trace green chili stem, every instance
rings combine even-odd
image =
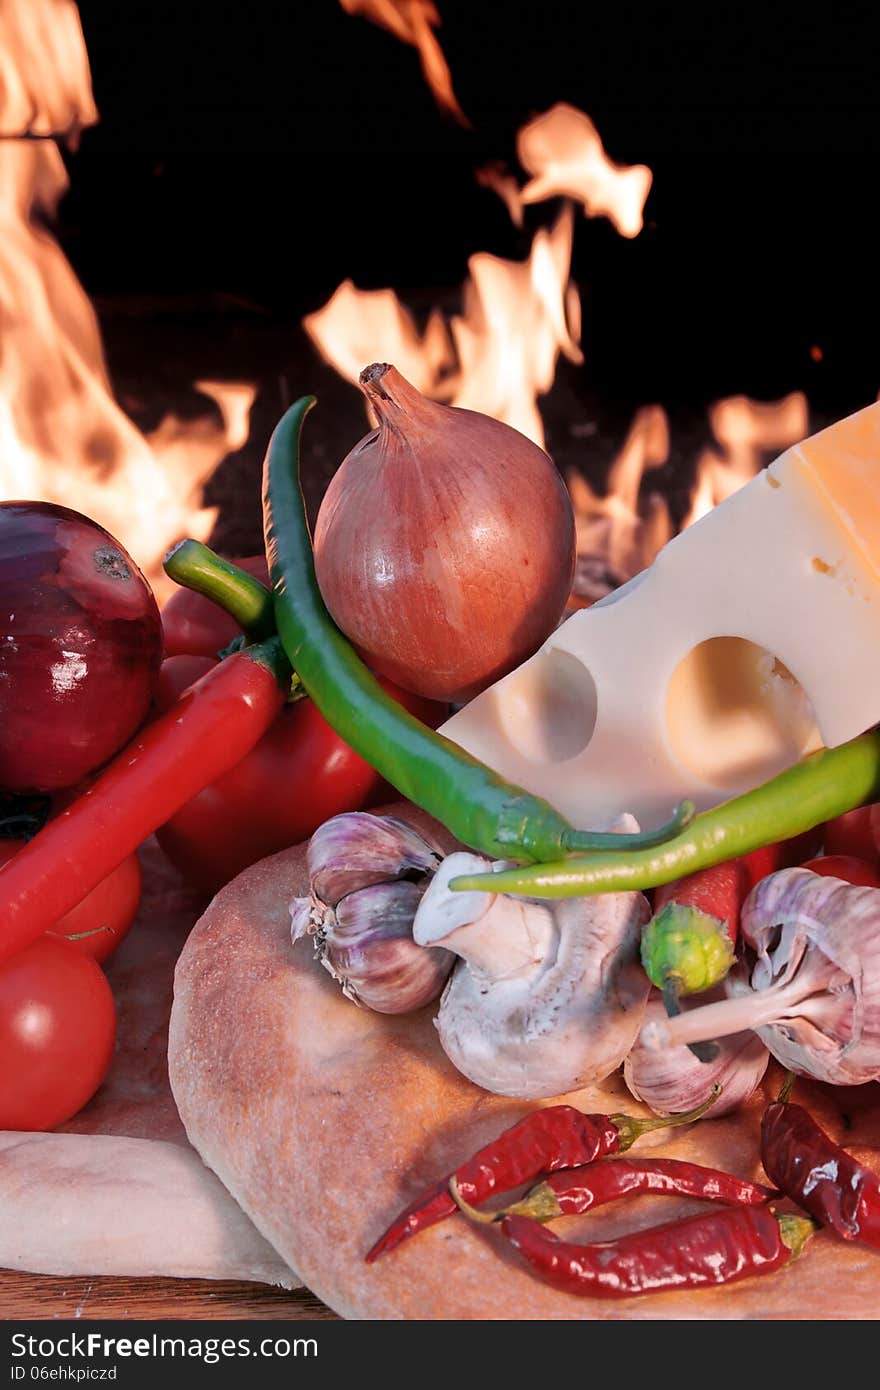
[[[723,1088],[719,1083],[715,1083],[708,1098],[700,1104],[687,1112],[680,1112],[673,1115],[640,1119],[627,1114],[615,1114],[610,1116],[610,1120],[618,1130],[617,1152],[623,1152],[632,1146],[643,1134],[656,1129],[675,1127],[690,1123],[698,1119],[712,1107],[720,1096]]]
[[[819,1223],[807,1217],[791,1213],[783,1213],[775,1212],[774,1214],[780,1228],[780,1238],[782,1242],[791,1252],[792,1258],[797,1258],[801,1253],[805,1244],[820,1228]]]
[[[178,543],[165,557],[163,569],[177,583],[210,599],[232,616],[250,641],[256,642],[275,634],[276,628],[271,594],[261,582],[241,568],[221,558],[206,546],[189,537]]]
[[[739,857],[761,847],[792,838],[854,808],[880,799],[880,731],[871,731],[833,749],[821,749],[754,790],[698,815],[685,831],[656,849],[564,859],[485,875],[460,875],[449,882],[452,890],[500,892],[550,898],[593,895],[604,892],[638,890],[660,886],[701,869]]]
[[[623,835],[610,832],[586,832],[574,830],[565,831],[562,836],[564,849],[574,853],[589,851],[601,852],[606,849],[612,849],[616,852],[627,849],[640,848],[650,848],[667,842],[683,831],[695,818],[695,807],[692,801],[682,800],[675,809],[670,820],[653,831],[645,831],[630,835]]]
[[[777,1103],[787,1103],[789,1099],[796,1077],[796,1073],[790,1069],[786,1074],[777,1099]]]

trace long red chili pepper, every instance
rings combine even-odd
[[[772,1189],[722,1171],[676,1159],[656,1158],[642,1160],[631,1158],[611,1158],[588,1164],[572,1171],[553,1174],[537,1185],[521,1200],[506,1210],[502,1216],[520,1215],[532,1217],[542,1222],[564,1215],[578,1215],[634,1193],[688,1196],[732,1206],[765,1204],[775,1193]]]
[[[775,1184],[824,1226],[829,1226],[842,1238],[880,1248],[880,1176],[862,1165],[829,1137],[803,1107],[781,1100],[769,1105],[763,1114],[761,1134],[761,1158],[764,1169]]]
[[[610,1153],[625,1151],[647,1131],[687,1123],[701,1116],[717,1098],[718,1089],[700,1107],[681,1115],[643,1120],[625,1115],[585,1114],[568,1105],[557,1105],[535,1110],[420,1197],[401,1213],[366,1255],[368,1264],[406,1239],[453,1214],[457,1208],[448,1185],[454,1177],[460,1195],[469,1203],[479,1203],[494,1194],[507,1191],[542,1174],[581,1166]]]
[[[114,758],[88,790],[53,820],[0,869],[0,963],[35,940],[81,900],[157,828],[193,796],[237,763],[258,741],[282,707],[292,674],[276,637],[236,653],[210,670],[161,717],[142,728],[132,741]]]
[[[809,1218],[772,1213],[766,1206],[739,1206],[631,1233],[614,1241],[579,1244],[563,1241],[539,1222],[524,1216],[506,1216],[501,1223],[502,1233],[544,1280],[566,1292],[604,1298],[622,1298],[679,1289],[715,1286],[774,1271],[798,1254],[816,1226]]]

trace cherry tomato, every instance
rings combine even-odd
[[[137,853],[128,856],[76,906],[55,923],[51,934],[65,937],[82,953],[101,963],[114,952],[132,926],[139,908],[142,888],[142,872]],[[82,783],[78,787],[56,794],[52,799],[49,821],[55,819],[62,811],[87,790],[88,783]],[[14,857],[26,842],[22,839],[0,840],[0,869]]]
[[[219,652],[227,647],[240,633],[240,629],[232,618],[212,601],[185,588],[180,588],[172,596],[162,611],[165,657],[185,655],[210,657],[216,660]],[[268,585],[268,567],[263,554],[242,559],[235,559],[234,563]]]
[[[182,693],[216,664],[216,657],[204,655],[177,654],[163,661],[158,676],[153,705],[153,714],[161,714],[171,707]]]
[[[108,982],[98,964],[68,943],[45,936],[23,950],[0,968],[0,1128],[8,1130],[49,1130],[77,1113],[101,1085],[113,1055],[116,1026],[115,1006]]]
[[[53,935],[66,937],[79,952],[101,962],[108,958],[121,942],[134,922],[140,902],[142,883],[141,867],[136,854],[130,854],[97,887],[54,925]],[[23,845],[24,841],[0,841],[0,867],[11,859]]]
[[[308,838],[325,820],[344,811],[359,810],[399,795],[331,729],[309,698],[287,705],[262,740],[231,772],[195,797],[157,832],[157,839],[169,859],[197,886],[212,893],[251,863]],[[156,706],[164,710],[213,664],[205,648],[215,650],[236,635],[237,629],[221,633],[212,616],[213,605],[193,594],[204,607],[180,606],[187,623],[165,631],[177,653],[162,664]],[[446,707],[404,691],[382,678],[382,686],[422,721],[436,727],[446,715]],[[191,640],[204,654],[180,651],[180,643]],[[257,561],[235,562],[252,568],[257,573]]]
[[[880,867],[874,864],[853,856],[836,854],[810,859],[801,866],[819,875],[837,878],[857,886],[880,887]]]
[[[746,878],[745,891],[746,895],[759,882],[770,874],[784,868],[801,864],[805,858],[815,854],[822,844],[821,829],[817,828],[789,840],[759,848],[742,857]]]
[[[839,855],[854,856],[869,862],[879,862],[878,845],[872,829],[872,813],[879,809],[869,805],[852,810],[827,822],[822,828],[822,843],[826,855]]]

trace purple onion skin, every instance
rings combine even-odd
[[[123,547],[94,521],[66,508],[37,500],[0,503],[0,792],[49,792],[73,786],[108,761],[135,733],[147,715],[163,652],[160,613],[149,584]]]

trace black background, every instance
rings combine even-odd
[[[869,7],[688,6],[540,0],[522,7],[495,0],[439,0],[442,39],[459,98],[474,125],[466,131],[440,116],[421,76],[415,51],[329,0],[257,0],[241,5],[208,0],[129,0],[123,5],[82,0],[80,7],[101,119],[69,161],[73,187],[62,209],[62,241],[89,292],[182,295],[213,290],[242,294],[284,321],[318,307],[346,275],[363,287],[456,287],[465,278],[467,257],[477,249],[522,258],[536,226],[553,215],[549,205],[530,210],[526,231],[516,231],[498,197],[477,185],[473,170],[489,158],[513,162],[516,126],[558,100],[569,100],[592,115],[612,159],[648,163],[655,173],[642,235],[625,241],[603,220],[578,220],[573,268],[585,301],[585,343],[591,386],[600,393],[675,404],[743,391],[767,398],[802,387],[823,410],[842,411],[873,400],[880,385],[880,288],[876,220],[880,109]]]

